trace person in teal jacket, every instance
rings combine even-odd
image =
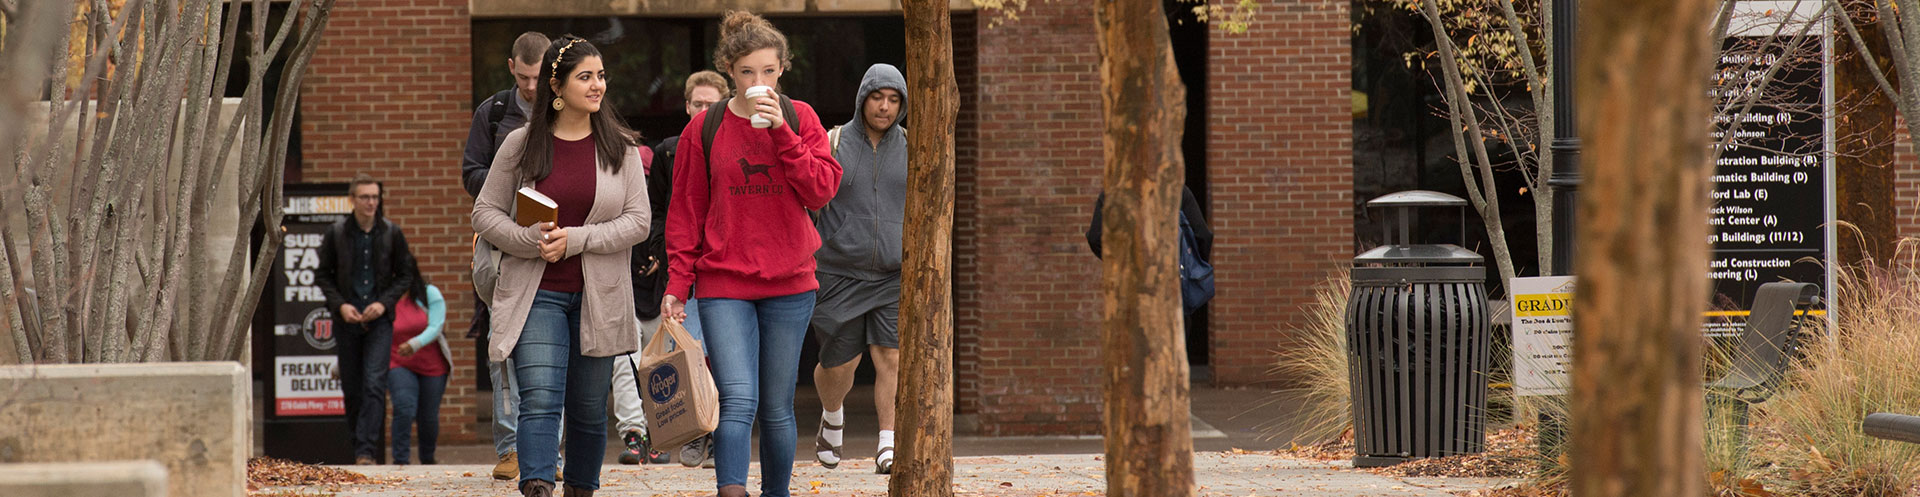
[[[440,289],[427,283],[425,275],[420,273],[414,261],[409,260],[409,270],[414,272],[411,288],[395,305],[393,344],[389,366],[389,389],[393,411],[390,437],[394,464],[409,464],[410,440],[414,427],[418,424],[419,461],[424,464],[436,464],[435,450],[439,429],[438,421],[440,404],[445,391],[452,360],[443,332],[446,320],[446,304]]]

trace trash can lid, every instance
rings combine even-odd
[[[1437,191],[1421,190],[1410,190],[1380,196],[1365,203],[1369,207],[1419,207],[1438,206],[1447,207],[1467,205],[1467,201],[1459,197]]]
[[[1387,245],[1374,248],[1354,258],[1356,264],[1397,264],[1420,263],[1443,263],[1472,264],[1484,262],[1484,258],[1476,253],[1453,244],[1427,244],[1423,245]]]

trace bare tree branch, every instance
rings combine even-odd
[[[16,12],[9,13],[6,22],[12,27],[7,30],[5,44],[9,49],[0,53],[4,70],[0,70],[0,107],[8,116],[28,116],[29,105],[40,99],[45,87],[45,77],[51,68],[50,63],[57,58],[50,50],[36,50],[32,48],[50,45],[56,38],[65,36],[66,17],[72,10],[72,0],[35,0]],[[18,157],[30,148],[25,143],[25,128],[30,124],[18,119],[0,119],[0,146],[11,147],[10,153],[0,154],[0,157]],[[18,199],[25,193],[19,184],[7,188],[7,205],[19,205]],[[16,160],[13,178],[20,179],[29,178],[25,160]]]
[[[5,321],[6,327],[14,342],[16,364],[32,364],[33,360],[34,341],[30,339],[25,327],[25,319],[20,311],[19,296],[16,291],[18,287],[13,275],[9,236],[0,233],[0,319]],[[0,212],[5,212],[4,204],[0,204]]]
[[[1778,57],[1771,62],[1758,80],[1745,83],[1752,86],[1743,93],[1743,97],[1738,109],[1730,114],[1733,118],[1729,120],[1720,140],[1708,153],[1710,160],[1716,160],[1731,145],[1742,123],[1739,116],[1749,113],[1765,93],[1765,88],[1773,82],[1778,72],[1792,61],[1793,57]],[[1790,25],[1794,15],[1798,10],[1799,2],[1796,2],[1794,8],[1785,14],[1790,21],[1780,23],[1775,30],[1755,52],[1756,56],[1748,58],[1748,63],[1744,65],[1740,73],[1744,74],[1753,61],[1770,52],[1770,48],[1785,28]],[[1829,4],[1823,4],[1809,20],[1801,23],[1800,31],[1794,36],[1791,42],[1794,46],[1800,46],[1809,39],[1809,34],[1816,20],[1822,18],[1828,10]]]
[[[291,131],[293,109],[297,106],[300,86],[306,74],[306,67],[317,48],[320,35],[324,32],[334,0],[316,0],[315,6],[309,10],[286,70],[290,77],[283,79],[276,102],[271,135],[271,147],[263,166],[259,183],[262,187],[264,199],[256,197],[242,205],[243,212],[263,212],[266,236],[245,291],[234,297],[243,298],[258,294],[263,289],[278,253],[284,233],[279,229],[283,220],[282,179],[282,167],[289,144],[287,137]],[[247,320],[251,317],[235,314],[225,336],[236,339],[247,328]],[[238,357],[244,340],[235,339],[227,351],[228,357]],[[250,222],[242,230],[251,229]]]
[[[1443,87],[1445,99],[1450,109],[1449,117],[1452,121],[1456,155],[1471,202],[1480,213],[1489,235],[1501,281],[1511,281],[1515,274],[1501,219],[1497,191],[1491,190],[1494,179],[1477,114],[1465,91],[1456,51],[1443,23],[1435,0],[1422,0],[1424,16],[1433,29],[1445,80]],[[1470,130],[1473,139],[1468,140],[1462,129]],[[1473,174],[1477,170],[1483,179],[1476,182]]]
[[[1909,60],[1904,28],[1899,19],[1899,15],[1894,9],[1892,2],[1885,0],[1879,0],[1874,3],[1878,11],[1878,22],[1881,28],[1896,73],[1903,75],[1907,73],[1906,67],[1911,64]],[[1907,97],[1901,93],[1895,93],[1897,100],[1903,101],[1901,105],[1906,105]]]
[[[1839,0],[1827,0],[1830,7],[1836,7],[1838,13],[1835,17],[1839,19],[1838,23],[1844,27],[1850,40],[1860,54],[1866,59],[1865,64],[1882,92],[1891,101],[1898,102],[1902,101],[1901,92],[1889,81],[1881,68],[1873,50],[1863,39],[1851,15],[1843,7],[1838,4]]]

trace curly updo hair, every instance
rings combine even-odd
[[[783,71],[791,68],[791,57],[786,36],[764,18],[748,11],[736,10],[727,12],[720,26],[720,38],[713,55],[714,67],[723,73],[731,74],[734,62],[740,58],[759,50],[771,48],[776,50]]]

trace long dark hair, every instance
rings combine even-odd
[[[409,297],[424,310],[429,306],[429,296],[426,289],[430,284],[425,273],[419,267],[418,260],[415,256],[407,254],[404,270],[411,272],[413,278],[408,291]]]
[[[551,172],[553,144],[552,131],[555,111],[549,105],[557,97],[550,84],[536,84],[537,90],[526,126],[526,142],[517,161],[522,181],[537,181],[545,179]],[[637,135],[627,127],[609,99],[613,92],[603,94],[601,109],[590,116],[591,130],[596,146],[598,163],[617,175],[626,156],[635,146]],[[586,40],[569,34],[560,36],[552,41],[541,61],[539,81],[545,83],[556,81],[555,74],[569,74],[586,57],[599,57],[600,53],[594,45]],[[566,85],[571,78],[559,78],[560,85]],[[566,48],[563,58],[560,51]]]

